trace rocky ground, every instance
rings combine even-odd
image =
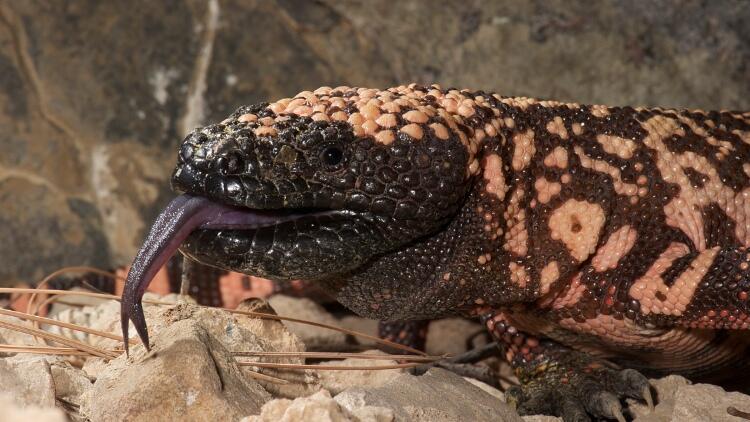
[[[11,354],[0,355],[0,403],[5,421],[98,421],[121,420],[155,421],[166,420],[319,421],[523,421],[554,421],[559,419],[545,416],[520,416],[504,402],[504,394],[493,386],[434,367],[421,376],[412,375],[405,369],[333,371],[262,369],[241,365],[237,361],[305,363],[301,358],[237,357],[235,352],[301,352],[307,350],[342,350],[353,347],[352,338],[343,334],[299,324],[288,324],[184,304],[165,307],[147,306],[146,313],[154,348],[148,353],[140,346],[133,346],[130,359],[123,355],[113,359]],[[635,421],[646,422],[675,421],[740,421],[726,412],[729,407],[750,410],[750,396],[727,392],[716,386],[690,383],[682,377],[671,376],[651,381],[660,399],[653,413],[639,403],[628,403]],[[353,317],[337,319],[311,300],[276,296],[269,302],[244,302],[239,309],[280,313],[371,332],[375,329],[374,322]],[[453,319],[434,322],[427,345],[429,354],[463,353],[480,326],[466,321]],[[107,300],[94,306],[57,310],[57,319],[113,333],[119,333],[119,304]],[[116,340],[91,336],[54,327],[52,331],[110,351],[119,345]],[[28,335],[2,329],[0,333],[0,343],[34,345],[38,342]],[[319,363],[340,366],[396,364],[394,360],[377,361],[357,359],[347,359]]]

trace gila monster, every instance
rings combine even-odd
[[[126,338],[130,319],[146,347],[149,343],[140,298],[157,268],[179,248],[187,257],[209,265],[278,280],[304,279],[315,282],[359,315],[386,321],[422,320],[450,315],[480,316],[503,350],[521,383],[506,395],[522,414],[553,414],[568,420],[623,417],[622,398],[652,401],[647,375],[678,374],[701,380],[725,380],[747,369],[750,330],[750,113],[583,105],[413,84],[385,90],[327,86],[274,102],[243,106],[224,121],[194,130],[181,144],[171,185],[180,193],[157,218],[128,275],[122,305],[122,329]]]

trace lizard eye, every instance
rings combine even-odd
[[[336,167],[343,162],[344,154],[341,148],[337,146],[328,146],[321,151],[320,158],[323,164],[329,167]]]

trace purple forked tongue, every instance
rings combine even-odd
[[[280,220],[275,217],[220,204],[201,197],[184,194],[172,200],[159,215],[151,228],[145,241],[135,257],[127,277],[121,301],[121,320],[125,351],[129,353],[128,330],[131,319],[143,344],[149,349],[148,333],[142,306],[142,298],[146,289],[157,272],[175,252],[192,231],[198,228],[248,228],[274,224]]]

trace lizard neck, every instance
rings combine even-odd
[[[514,304],[534,302],[543,294],[539,288],[539,277],[550,277],[549,269],[542,275],[538,269],[526,266],[525,261],[531,250],[527,227],[532,201],[529,175],[533,144],[524,130],[517,128],[514,119],[518,109],[503,107],[497,98],[491,96],[494,107],[484,109],[477,107],[471,117],[457,119],[457,125],[466,135],[466,143],[471,152],[467,168],[467,177],[471,178],[471,188],[461,209],[443,229],[408,246],[402,250],[377,257],[354,273],[325,284],[338,300],[359,314],[382,320],[425,319],[472,312],[477,306],[504,307]]]

